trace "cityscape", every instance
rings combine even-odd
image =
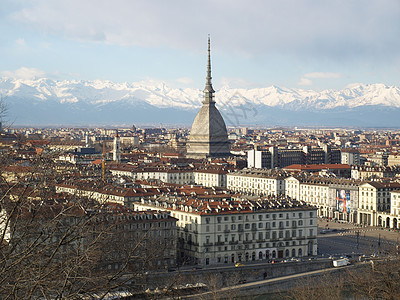
[[[353,33],[362,33],[360,12],[348,4],[353,17],[344,16],[344,25],[357,24],[347,31],[333,21],[302,20],[284,5],[265,1],[288,21],[278,36],[269,36],[276,44],[268,50],[264,40],[250,39],[242,34],[256,28],[250,17],[258,19],[262,33],[272,22],[283,25],[274,15],[261,15],[238,0],[221,11],[218,3],[209,20],[222,11],[221,19],[231,26],[243,43],[229,42],[216,28],[216,36],[202,34],[202,47],[184,35],[174,19],[169,24],[159,9],[176,15],[177,0],[169,8],[157,1],[146,4],[121,0],[112,5],[101,3],[94,16],[86,6],[74,2],[50,5],[44,0],[30,5],[22,1],[1,12],[6,17],[1,23],[16,26],[9,36],[28,34],[0,52],[10,58],[0,76],[0,255],[0,299],[397,299],[399,294],[400,246],[400,89],[396,86],[400,59],[389,46],[385,53],[393,66],[378,58],[383,50],[363,34],[357,37],[355,44],[369,46],[371,52],[359,50],[359,57],[365,61],[358,73],[352,70],[360,63],[350,61],[358,47],[349,42],[349,53],[311,46],[317,39],[330,45],[318,25],[333,39],[341,32],[346,40]],[[143,59],[130,58],[138,64],[134,81],[120,68],[120,75],[91,74],[65,57],[57,66],[72,77],[47,68],[52,64],[39,55],[33,59],[38,64],[28,68],[18,63],[12,47],[24,53],[41,34],[50,43],[46,46],[37,44],[37,49],[65,54],[63,44],[89,64],[91,54],[113,72],[101,53],[124,54],[127,48]],[[384,8],[372,0],[365,2],[365,11],[375,18],[363,29],[368,30],[380,20],[397,21],[400,5],[390,0]],[[322,16],[343,16],[336,0],[323,9],[304,0],[290,7],[308,15],[310,9]],[[224,79],[221,72],[230,72],[236,63],[239,69],[248,63],[255,75],[243,71],[248,80],[261,79],[264,84],[250,83],[239,78]],[[280,70],[261,72],[253,61],[264,62],[264,50],[282,66]],[[286,42],[284,38],[292,34],[295,19],[302,28],[316,27],[309,36],[298,30],[300,42]],[[310,68],[291,77],[300,63],[314,65],[313,58],[326,70]],[[226,14],[238,15],[241,10],[248,20],[239,27]],[[204,20],[184,20],[188,30],[198,31],[194,23],[210,28]],[[127,32],[103,25],[102,17],[116,20],[116,27],[129,26]],[[71,13],[77,9],[91,21],[91,30]],[[186,13],[196,7],[201,12],[210,10],[211,4],[206,1],[202,7],[182,5]],[[298,65],[287,69],[279,53]],[[147,78],[149,72],[166,80],[168,84]],[[147,35],[136,29],[139,23],[148,24]],[[177,78],[175,72],[185,72],[187,66],[194,73]],[[157,28],[165,27],[164,33],[151,27],[147,18],[151,18]],[[378,34],[384,28],[378,27],[371,35],[387,41]],[[296,54],[283,51],[284,46],[294,48]],[[111,64],[120,65],[117,57],[110,57]],[[337,68],[328,68],[338,55]],[[378,78],[385,83],[366,83]],[[304,59],[302,51],[313,53]],[[256,7],[266,9],[265,4],[257,3]],[[397,36],[394,28],[387,35]],[[156,68],[148,59],[161,64]],[[294,88],[281,88],[286,83]],[[374,65],[368,70],[367,61]],[[132,21],[128,15],[140,19]]]

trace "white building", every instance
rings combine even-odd
[[[173,217],[178,218],[178,256],[181,263],[193,263],[202,265],[215,264],[225,264],[243,261],[263,261],[278,258],[300,257],[317,254],[317,214],[315,208],[307,205],[303,202],[281,197],[270,197],[258,201],[243,200],[225,200],[219,201],[181,200],[169,198],[148,199],[134,205],[135,210],[159,209],[169,211]]]
[[[361,163],[360,157],[360,153],[358,150],[352,149],[343,149],[341,152],[341,164],[354,165],[360,165]]]
[[[242,192],[247,194],[262,195],[277,195],[285,193],[285,176],[278,173],[276,173],[272,170],[252,169],[244,169],[239,171],[238,171],[227,174],[227,188],[234,191]]]
[[[206,169],[204,170],[196,170],[193,172],[194,176],[194,180],[195,184],[196,184],[208,187],[227,187],[227,171],[220,169]]]
[[[358,210],[359,218],[358,216],[359,223],[371,226],[380,226],[387,227],[386,220],[382,216],[378,217],[378,213],[384,213],[389,214],[391,210],[390,206],[391,202],[391,197],[390,192],[396,190],[400,189],[400,184],[398,183],[367,182],[363,184],[359,187],[359,206]]]

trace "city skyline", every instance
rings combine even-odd
[[[0,55],[7,58],[0,66],[0,76],[25,79],[46,77],[57,80],[110,80],[116,82],[163,81],[175,88],[200,88],[204,85],[205,41],[209,33],[213,42],[213,76],[216,89],[226,86],[234,88],[247,88],[264,87],[273,85],[316,90],[341,89],[352,83],[383,83],[387,85],[397,85],[400,76],[399,31],[399,20],[400,4],[396,1],[325,1],[321,2],[309,1],[256,1],[249,5],[242,1],[212,1],[184,3],[177,1],[165,3],[158,1],[135,2],[129,1],[100,2],[94,1],[60,1],[54,2],[39,0],[34,2],[6,0],[0,10],[0,27],[7,28],[0,39]]]

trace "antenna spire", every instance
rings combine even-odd
[[[211,59],[210,40],[210,35],[208,35],[208,53],[207,70],[206,85],[204,90],[203,91],[205,95],[205,99],[204,99],[203,103],[207,103],[214,102],[213,97],[213,93],[215,92],[213,89],[211,79],[212,79],[211,72]]]

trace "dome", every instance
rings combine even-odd
[[[229,144],[226,126],[222,116],[215,105],[214,96],[214,91],[212,87],[211,80],[210,44],[210,40],[208,40],[208,56],[207,77],[206,86],[204,90],[204,99],[202,107],[196,116],[193,123],[187,145],[187,156],[189,157],[200,158],[220,156],[229,156],[230,153],[229,148]]]

